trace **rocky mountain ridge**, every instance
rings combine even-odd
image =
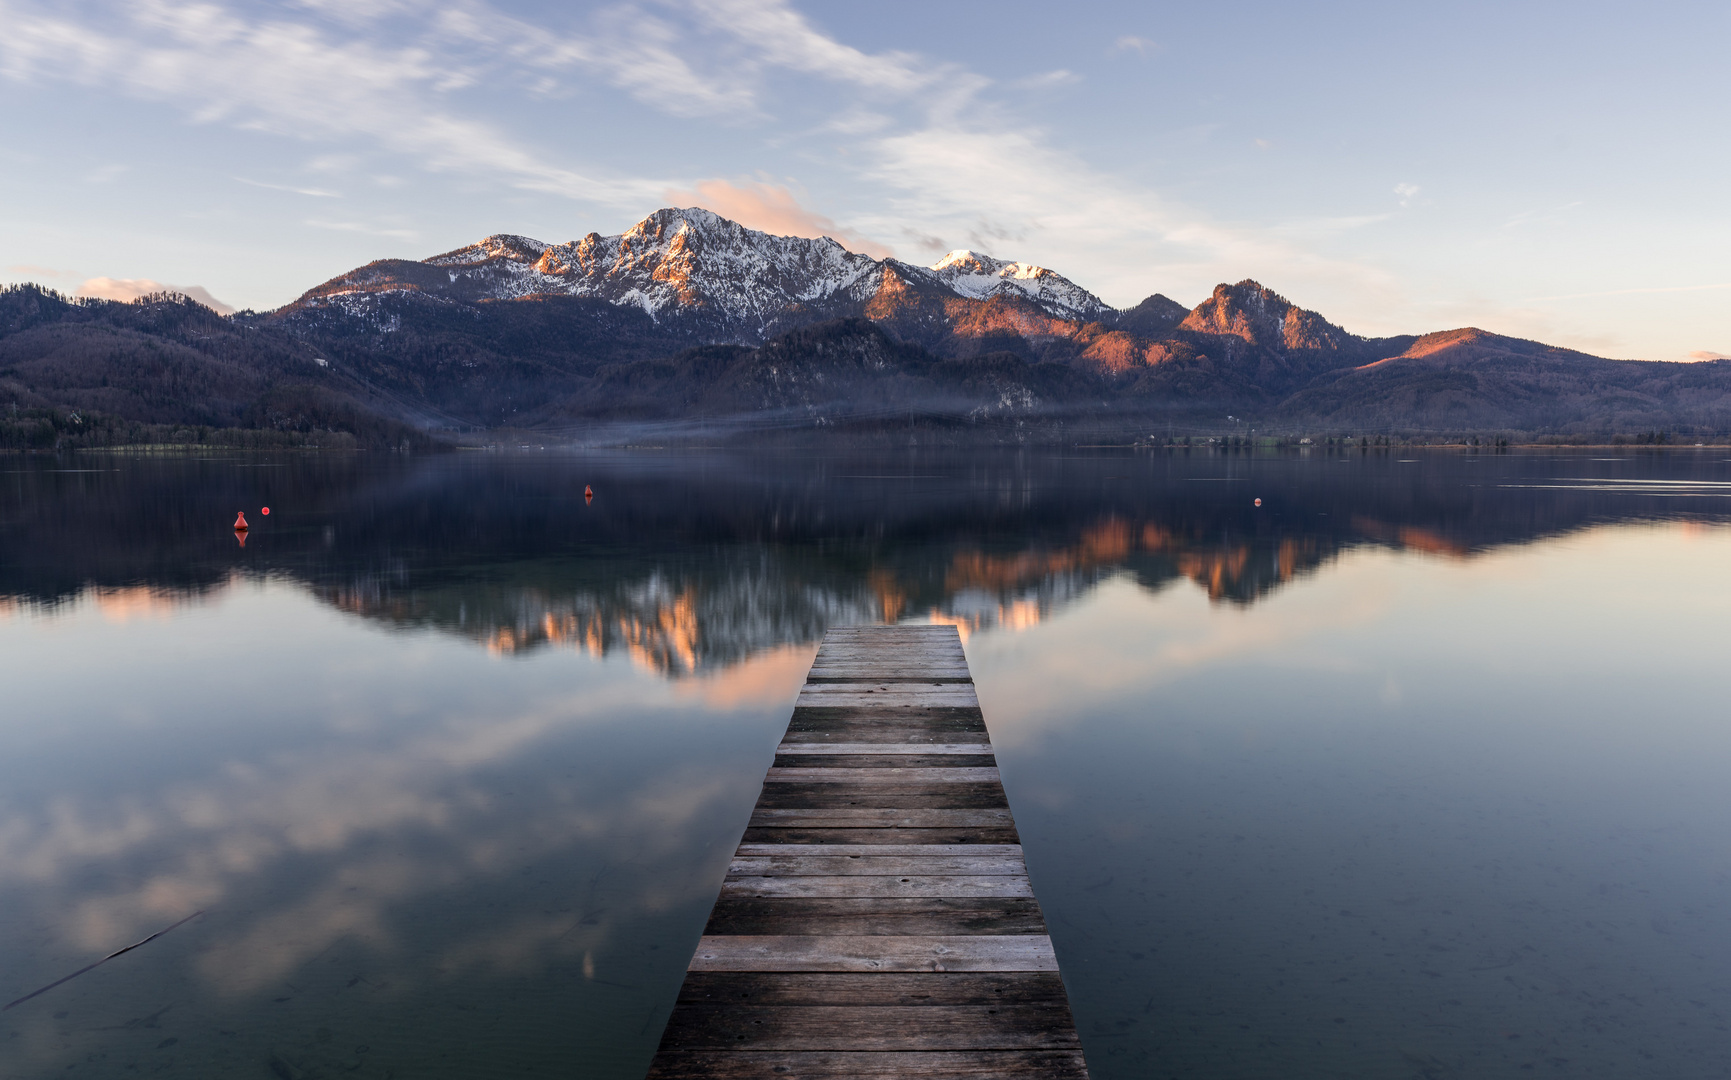
[[[382,260],[349,272],[308,291],[285,311],[335,307],[365,319],[379,296],[400,293],[466,303],[553,296],[601,300],[616,306],[639,308],[658,323],[680,324],[706,343],[756,344],[795,325],[860,314],[884,291],[983,301],[1002,296],[1028,301],[1050,317],[1065,319],[1098,317],[1114,310],[1091,293],[1049,269],[963,251],[951,252],[930,268],[851,252],[833,239],[778,236],[750,229],[701,208],[658,210],[622,234],[605,237],[593,232],[574,242],[555,244],[504,233],[422,261]]]
[[[0,294],[0,407],[33,412],[41,422],[0,439],[28,445],[90,435],[83,418],[98,413],[108,423],[263,427],[280,432],[346,431],[365,442],[458,438],[495,428],[538,429],[552,436],[604,441],[650,430],[699,437],[778,430],[878,432],[871,437],[961,439],[1145,438],[1150,431],[1347,430],[1590,432],[1731,432],[1731,366],[1608,360],[1467,328],[1420,336],[1360,337],[1252,280],[1220,285],[1193,309],[1158,294],[1121,311],[1050,269],[959,250],[928,267],[851,252],[832,239],[769,236],[703,210],[661,209],[622,234],[554,244],[506,233],[424,260],[380,260],[329,280],[278,311],[224,316],[166,296],[131,304],[73,301],[30,286]]]

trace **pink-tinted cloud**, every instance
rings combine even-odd
[[[236,309],[214,298],[203,286],[178,286],[165,284],[149,279],[118,279],[100,277],[87,280],[76,290],[75,296],[88,297],[126,302],[157,293],[171,293],[185,296],[221,314],[232,314]]]
[[[1692,352],[1688,355],[1692,360],[1701,361],[1724,360],[1731,360],[1731,354],[1722,353],[1713,351],[1702,350]]]
[[[9,273],[33,277],[58,277],[63,276],[63,272],[50,267],[33,264],[19,264],[6,267]]]
[[[697,183],[695,191],[669,190],[667,197],[673,205],[702,207],[748,227],[773,234],[814,238],[824,236],[831,237],[850,250],[881,259],[893,256],[892,250],[836,224],[833,220],[802,207],[787,188],[759,182],[734,183],[724,180],[710,180]]]

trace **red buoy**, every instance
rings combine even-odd
[[[593,498],[593,492],[592,487],[586,484],[584,494],[586,498]]]
[[[261,509],[262,515],[267,516],[270,514],[270,508],[267,506]]]
[[[1262,501],[1259,497],[1254,500],[1254,505],[1259,508],[1262,504]]]
[[[237,518],[233,527],[236,532],[249,530],[249,526],[244,516],[244,512],[237,513]]]

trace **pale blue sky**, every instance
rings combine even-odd
[[[424,257],[500,231],[559,241],[621,230],[662,204],[701,204],[771,231],[828,230],[853,246],[924,263],[959,246],[1047,265],[1122,306],[1158,290],[1193,305],[1217,282],[1252,277],[1361,334],[1416,332],[1472,325],[1616,356],[1668,359],[1731,351],[1731,97],[1724,75],[1731,6],[1721,3],[1244,3],[1213,5],[880,2],[837,6],[767,0],[662,0],[593,4],[395,0],[0,0],[0,276],[73,290],[94,277],[198,285],[233,306],[276,307],[326,278],[378,257]]]

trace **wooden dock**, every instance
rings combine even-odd
[[[959,637],[952,626],[836,628],[823,641],[694,957],[649,1074],[652,1080],[707,1078],[984,1080],[989,1077],[1086,1080],[1086,1067],[1046,926],[1028,880],[1023,855]]]

